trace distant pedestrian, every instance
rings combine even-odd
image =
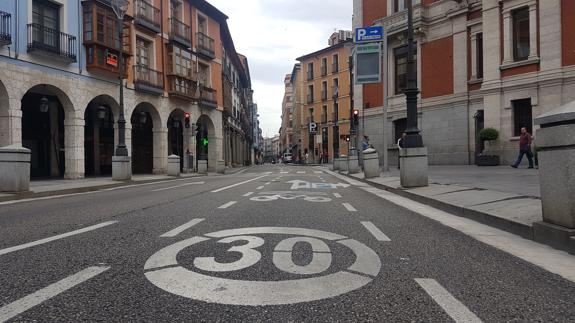
[[[307,166],[309,154],[306,152],[304,158],[304,164],[306,164]]]
[[[400,169],[400,158],[401,152],[404,147],[404,140],[406,136],[406,134],[404,131],[401,136],[398,140],[397,142],[398,152],[398,169]]]
[[[364,135],[364,139],[362,143],[362,150],[364,151],[368,149],[369,147],[370,149],[369,137],[366,135]]]
[[[527,131],[526,127],[521,127],[521,133],[519,143],[519,154],[517,159],[515,163],[509,166],[517,168],[521,162],[524,154],[528,159],[530,169],[534,169],[533,160],[533,155],[531,151],[531,146],[533,139],[531,135]]]

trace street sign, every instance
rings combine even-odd
[[[378,42],[382,41],[384,34],[382,26],[372,26],[374,27],[358,28],[355,29],[355,43],[359,43]]]
[[[309,125],[309,132],[312,133],[316,133],[317,131],[317,124],[314,122],[310,122]]]
[[[356,84],[381,83],[381,43],[369,43],[367,44],[360,44],[356,46],[356,67],[355,80]]]

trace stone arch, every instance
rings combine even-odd
[[[168,139],[167,145],[168,151],[168,155],[176,155],[180,157],[180,170],[183,171],[184,165],[184,160],[187,154],[188,149],[187,148],[189,139],[187,135],[189,131],[185,127],[185,111],[179,108],[177,108],[172,110],[167,119]]]
[[[197,160],[208,159],[208,171],[215,171],[216,169],[218,158],[218,146],[217,141],[222,139],[217,136],[215,124],[209,115],[203,114],[198,118],[197,122],[200,126],[197,133],[196,139],[197,145],[196,149],[197,155]],[[206,147],[204,139],[207,139],[207,147]]]
[[[64,91],[57,87],[49,84],[37,84],[28,89],[21,98],[22,120],[22,145],[32,150],[31,174],[35,177],[63,177],[67,179],[74,179],[83,178],[84,174],[83,133],[83,120],[77,118],[72,100]],[[41,108],[48,106],[46,110]]]
[[[0,147],[8,146],[14,143],[14,141],[12,138],[12,134],[13,128],[10,114],[9,97],[7,90],[2,81],[0,81]]]
[[[84,119],[85,123],[84,132],[85,175],[111,175],[112,171],[112,158],[115,154],[115,149],[118,139],[117,123],[116,122],[119,116],[120,107],[116,100],[109,95],[103,94],[95,97],[85,106],[84,113]]]
[[[130,136],[131,140],[132,166],[134,174],[141,173],[151,173],[158,174],[165,173],[167,169],[167,128],[163,123],[160,114],[154,105],[148,102],[140,102],[133,110],[130,117],[127,121],[131,126]]]

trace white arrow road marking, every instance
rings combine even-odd
[[[357,208],[356,210],[350,203],[342,203],[342,204],[348,211],[353,212],[357,212]]]
[[[109,221],[103,223],[91,226],[81,229],[62,234],[47,238],[28,243],[0,250],[0,255],[8,254],[9,253],[20,250],[57,240],[72,236],[91,231],[104,227],[117,223],[119,221]]]
[[[150,191],[153,192],[157,192],[161,191],[174,189],[183,187],[193,185],[198,185],[205,184],[205,182],[191,182],[193,183],[188,183],[180,185],[169,187],[152,190]]]
[[[217,208],[221,209],[225,209],[237,203],[237,201],[231,201]]]
[[[379,241],[391,241],[391,239],[384,234],[380,229],[375,226],[372,222],[368,221],[361,222],[361,224]]]
[[[337,198],[342,198],[342,195],[338,193],[333,193],[333,195]]]
[[[482,322],[479,318],[464,305],[453,296],[434,279],[414,279],[440,307],[441,306],[446,313],[456,322],[474,323],[478,323]]]
[[[234,184],[211,191],[213,193],[217,193],[234,187],[245,184],[250,182],[255,181],[262,178],[267,176],[268,175],[263,175],[249,180]]]
[[[182,232],[196,225],[205,220],[206,219],[200,218],[196,219],[194,219],[189,222],[174,229],[166,233],[161,235],[160,237],[170,238],[176,236]]]
[[[0,322],[5,322],[12,318],[58,295],[94,277],[110,269],[110,267],[89,267],[75,274],[39,290],[12,303],[0,308]]]

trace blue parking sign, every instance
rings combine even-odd
[[[383,40],[383,35],[384,31],[382,26],[375,26],[371,27],[361,28],[356,28],[355,33],[355,43],[378,42]]]

